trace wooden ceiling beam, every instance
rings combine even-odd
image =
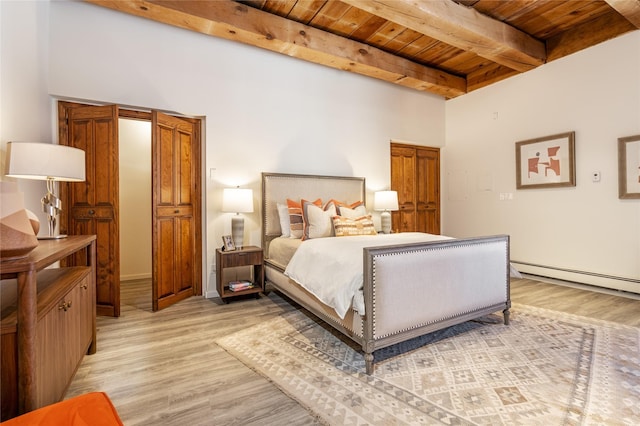
[[[170,25],[262,48],[333,68],[352,72],[412,88],[437,94],[447,98],[453,98],[466,93],[466,79],[444,71],[420,65],[359,42],[351,40],[261,11],[230,0],[205,1],[167,0],[148,1],[140,0],[85,0],[87,2]]]
[[[635,27],[626,19],[619,14],[612,10],[612,11],[596,19],[586,22],[547,40],[547,52],[548,62],[561,58],[584,49],[614,38],[622,34],[635,30]]]
[[[637,28],[640,29],[640,0],[605,0],[609,5],[624,17]]]
[[[486,67],[484,67],[477,71],[467,75],[467,90],[470,92],[485,87],[513,76],[519,74],[518,72],[499,64],[494,63]]]
[[[451,0],[341,0],[344,2],[378,16],[466,51],[471,51],[482,57],[520,72],[524,72],[542,65],[546,60],[545,44],[531,36],[511,26],[482,14],[471,8],[458,4]]]

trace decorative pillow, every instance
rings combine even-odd
[[[326,210],[324,210],[315,204],[305,200],[302,200],[302,207],[304,227],[302,240],[307,240],[307,239],[328,237],[332,236],[333,227],[332,226],[332,217],[336,215],[336,207],[332,204],[328,205]]]
[[[302,206],[301,202],[297,202],[291,199],[287,199],[287,204],[289,216],[290,224],[290,238],[295,238],[297,239],[302,238],[304,228],[304,224],[302,210]],[[321,199],[318,199],[312,203],[318,207],[322,207],[322,203]]]
[[[345,236],[372,235],[377,235],[377,231],[375,229],[371,215],[366,215],[353,219],[337,215],[333,217],[333,222],[335,234],[336,237]]]
[[[277,210],[279,218],[279,221],[281,229],[281,237],[290,237],[290,220],[288,206],[285,204],[277,203]]]
[[[341,216],[346,217],[351,219],[355,219],[367,215],[367,211],[365,206],[363,202],[359,202],[348,206],[345,205],[339,206],[338,213]]]
[[[366,215],[367,213],[365,205],[363,201],[358,201],[354,203],[350,204],[337,200],[331,199],[325,206],[325,210],[327,210],[327,206],[334,204],[338,215],[347,217],[351,218],[355,218]]]

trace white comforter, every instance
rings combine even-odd
[[[304,241],[297,250],[286,267],[285,274],[314,295],[325,304],[333,308],[342,320],[352,306],[361,315],[365,314],[364,300],[362,292],[363,280],[363,248],[387,245],[391,245],[450,239],[450,237],[421,233],[400,233],[398,234],[383,234],[372,236],[360,236],[321,238]]]

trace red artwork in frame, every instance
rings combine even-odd
[[[522,189],[576,186],[575,173],[575,132],[567,132],[559,134],[517,142],[516,147],[516,189]]]

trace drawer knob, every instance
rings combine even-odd
[[[91,215],[94,215],[95,213],[96,212],[92,209],[87,212]]]

